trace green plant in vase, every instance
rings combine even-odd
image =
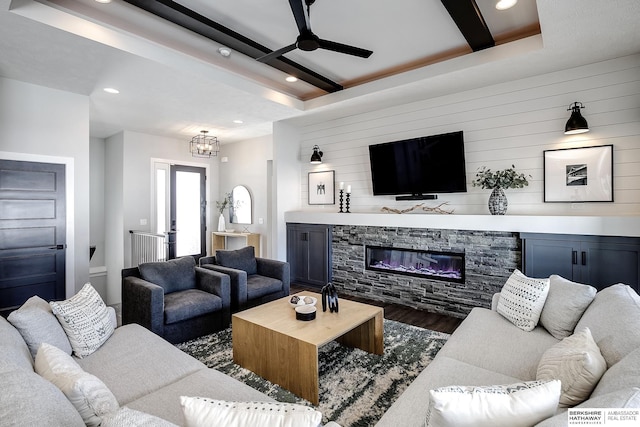
[[[480,187],[484,189],[492,189],[488,204],[489,210],[492,215],[502,215],[506,214],[508,203],[504,190],[510,188],[522,188],[529,185],[526,174],[517,172],[513,164],[512,167],[507,169],[494,171],[483,166],[477,170],[476,177],[472,182],[473,187]],[[531,179],[531,174],[527,176]]]

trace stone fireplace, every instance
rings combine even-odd
[[[333,225],[331,247],[332,281],[339,292],[388,303],[396,303],[437,313],[441,313],[457,317],[464,317],[474,306],[490,307],[493,294],[499,292],[513,270],[521,267],[521,240],[516,232],[459,230],[374,226]],[[409,270],[426,267],[426,257],[443,263],[441,271],[448,271],[453,264],[461,262],[459,279],[451,272],[427,276],[410,270],[400,275],[395,268],[371,268],[371,258],[378,262],[388,250],[405,251],[405,255],[391,255],[391,261],[404,257],[410,265],[401,268]],[[439,258],[442,254],[450,257],[449,264]],[[371,255],[367,262],[367,247]],[[428,261],[429,267],[433,267],[434,263]],[[453,277],[445,277],[449,273]]]
[[[420,277],[429,279],[464,283],[464,269],[465,257],[463,252],[447,252],[416,249],[371,246],[365,245],[365,269],[370,270]]]

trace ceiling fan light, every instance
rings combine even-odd
[[[517,0],[500,0],[495,4],[496,9],[501,10],[505,10],[510,8],[514,6],[517,2]]]
[[[570,135],[584,133],[590,131],[588,124],[586,120],[581,114],[580,109],[585,107],[579,102],[574,102],[566,111],[572,111],[571,115],[565,126],[565,134]]]

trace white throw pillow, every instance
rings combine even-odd
[[[216,425],[228,427],[317,427],[321,426],[322,414],[312,408],[303,405],[275,402],[234,402],[198,397],[181,396],[180,400],[183,410],[186,427],[208,427]]]
[[[84,371],[72,357],[56,347],[43,343],[38,351],[35,362],[35,369],[37,373],[58,387],[77,410],[87,426],[100,426],[104,416],[119,410],[119,405],[114,395],[100,379]]]
[[[121,407],[117,412],[111,413],[103,417],[103,421],[100,427],[178,427],[178,426],[168,421],[146,413],[128,408],[129,407]]]
[[[555,414],[560,394],[560,381],[555,380],[546,382],[534,381],[506,385],[486,386],[451,386],[429,391],[430,398],[426,426],[431,427],[529,427]]]
[[[37,296],[33,296],[26,301],[18,310],[12,312],[7,319],[20,333],[27,344],[34,360],[41,344],[45,342],[57,347],[71,355],[72,349],[66,334],[52,310],[48,302]]]
[[[573,282],[558,275],[553,275],[549,277],[550,283],[549,292],[540,317],[540,324],[553,336],[558,339],[562,339],[572,335],[577,324],[584,312],[593,300],[597,292],[596,288],[591,286]]]
[[[534,329],[538,322],[549,291],[549,279],[544,279],[530,278],[525,275],[516,269],[507,280],[500,293],[496,311],[519,328],[525,331],[530,331]]]
[[[113,333],[114,327],[110,313],[100,296],[88,282],[77,294],[65,301],[51,301],[50,305],[68,337],[74,354],[79,358],[86,357],[98,349]]]
[[[582,402],[588,398],[607,368],[606,362],[593,338],[589,329],[585,327],[579,332],[565,339],[548,349],[543,355],[538,366],[536,378],[542,381],[546,380],[557,379],[562,382],[562,391],[559,403],[559,407],[572,407]]]

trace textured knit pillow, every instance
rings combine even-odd
[[[310,407],[297,404],[274,402],[232,402],[199,397],[191,397],[181,396],[180,400],[183,410],[184,418],[188,427],[207,427],[217,425],[228,427],[267,426],[290,427],[320,427],[322,418],[322,414]]]
[[[117,412],[111,413],[103,417],[103,421],[100,427],[170,427],[178,427],[178,426],[170,422],[152,415],[122,406]]]
[[[484,386],[454,386],[444,387],[429,391],[429,406],[426,423],[426,427],[530,427],[543,420],[554,415],[557,409],[560,392],[560,381],[546,381],[548,382],[536,381],[525,382],[506,385]]]
[[[572,335],[577,324],[584,312],[594,299],[597,291],[594,287],[573,282],[558,275],[553,275],[549,277],[550,283],[549,292],[540,317],[540,324],[552,335],[558,339],[562,339]]]
[[[53,312],[48,302],[37,296],[33,296],[26,301],[18,310],[14,311],[8,316],[7,320],[19,331],[27,345],[33,358],[35,359],[38,349],[43,342],[48,343],[57,347],[71,355],[72,349],[66,334]]]
[[[84,371],[72,357],[56,347],[43,343],[38,351],[35,362],[35,369],[37,373],[58,387],[74,406],[81,416],[87,426],[99,426],[105,416],[118,410],[119,405],[114,395],[100,379]]]
[[[109,311],[100,296],[88,282],[77,294],[67,300],[58,302],[54,301],[50,302],[51,309],[58,319],[69,339],[74,354],[80,358],[88,356],[98,349],[113,333],[114,327]]]
[[[559,403],[559,407],[572,407],[588,399],[600,379],[607,369],[607,365],[588,328],[584,328],[579,332],[565,339],[548,349],[543,355],[538,366],[536,378],[542,381],[554,379],[560,380],[562,384],[561,395]]]
[[[545,279],[529,278],[516,269],[507,280],[501,291],[497,306],[497,312],[503,316],[519,328],[525,331],[531,331],[536,327],[546,299],[549,289],[549,279]]]

